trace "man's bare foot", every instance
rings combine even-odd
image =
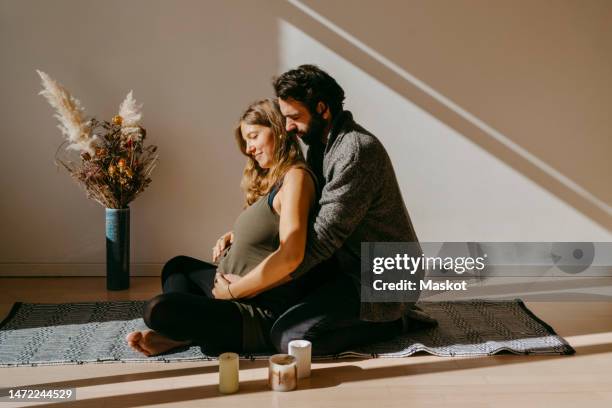
[[[192,342],[188,341],[176,341],[163,336],[160,334],[151,330],[144,331],[137,331],[128,334],[126,338],[128,345],[137,351],[149,356],[154,356],[176,348],[188,345]]]

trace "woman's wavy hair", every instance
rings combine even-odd
[[[281,180],[291,167],[306,167],[300,147],[295,137],[288,137],[285,128],[285,120],[282,115],[277,101],[270,99],[264,99],[252,103],[241,116],[235,131],[235,136],[239,149],[247,158],[240,187],[244,190],[246,197],[246,206],[250,206],[261,197],[268,193],[273,186]],[[261,125],[271,129],[274,140],[274,156],[272,166],[268,169],[261,168],[255,159],[246,153],[246,143],[242,136],[241,129],[241,123],[252,125]]]

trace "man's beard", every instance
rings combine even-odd
[[[325,119],[317,112],[312,114],[312,115],[310,120],[308,124],[308,128],[306,132],[302,134],[298,133],[298,135],[303,142],[307,145],[311,145],[314,143],[322,143],[323,133],[326,127],[327,123]]]

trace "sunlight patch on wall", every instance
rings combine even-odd
[[[345,107],[352,111],[357,121],[377,136],[385,146],[393,162],[406,204],[415,224],[420,240],[427,241],[612,241],[612,234],[555,196],[394,91],[291,24],[279,20],[279,73],[307,62],[317,64],[336,78],[347,94]]]

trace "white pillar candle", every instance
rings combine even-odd
[[[270,357],[269,362],[269,367],[268,384],[271,389],[275,391],[291,391],[297,387],[297,372],[296,357],[286,354],[277,354]]]
[[[289,354],[297,358],[298,379],[305,378],[309,377],[311,372],[311,354],[312,346],[310,341],[304,340],[294,340],[289,342],[288,347]]]
[[[218,359],[219,361],[219,393],[228,394],[235,393],[239,388],[239,357],[237,353],[228,352],[220,355]]]

